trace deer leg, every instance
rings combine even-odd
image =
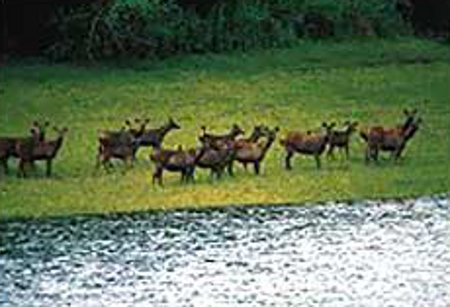
[[[230,176],[234,176],[233,169],[233,161],[232,161],[228,164],[227,168],[228,166],[228,173]]]
[[[223,167],[219,167],[216,171],[217,179],[220,180],[223,174],[224,169]]]
[[[107,172],[111,169],[109,168],[113,168],[112,162],[110,161],[110,157],[108,156],[103,156],[102,159],[102,164],[104,168]]]
[[[2,158],[1,160],[1,164],[3,168],[5,174],[8,175],[9,173],[8,165],[7,160],[6,158]]]
[[[163,168],[161,168],[160,175],[158,178],[159,179],[158,182],[159,180],[159,185],[162,186],[163,186]]]
[[[23,173],[23,163],[22,159],[20,159],[18,165],[17,177],[19,178],[22,177]]]
[[[189,175],[190,177],[191,182],[194,183],[195,183],[195,167],[193,167]]]
[[[377,163],[379,162],[378,157],[379,159],[379,150],[377,146],[375,149],[374,147],[373,156],[373,160]]]
[[[346,158],[348,161],[350,157],[349,150],[349,146],[347,143],[344,148],[345,150]]]
[[[124,162],[125,170],[129,170],[127,169],[131,168],[131,161],[132,157],[131,155],[129,156],[125,156],[123,160]]]
[[[334,158],[334,147],[335,149],[334,145],[330,145],[329,149],[327,153],[327,158]]]
[[[112,162],[110,157],[108,157],[106,161],[106,164],[110,169],[114,168],[114,164]]]
[[[180,182],[181,184],[185,182],[185,178],[186,174],[184,170],[181,171]]]
[[[243,164],[245,171],[247,171],[247,162],[243,162],[242,164]]]
[[[195,171],[195,166],[191,166],[187,168],[187,172],[186,174],[187,176],[186,179],[188,183],[189,181],[193,183],[195,182],[195,177],[194,179]]]
[[[19,170],[17,176],[20,178],[21,177],[25,178],[26,177],[25,166],[26,162],[22,159],[20,159],[19,164]]]
[[[394,161],[396,161],[396,163],[399,159],[401,155],[403,149],[404,148],[400,147],[398,148],[397,149],[397,150],[393,152],[391,156],[393,157]]]
[[[254,162],[254,170],[256,175],[259,175],[260,171],[260,163],[261,162],[258,161]]]
[[[47,162],[46,169],[46,176],[49,177],[51,176],[52,166],[52,160],[50,159],[45,162]]]
[[[157,181],[162,187],[162,173],[163,171],[161,167],[159,166],[157,166],[153,174],[152,180],[153,186]]]
[[[365,150],[365,162],[367,165],[370,161],[370,149],[368,145]]]
[[[137,160],[136,155],[137,157],[137,152],[139,148],[139,146],[136,146],[133,150],[132,157],[132,161],[135,162]]]
[[[292,169],[291,160],[292,157],[294,153],[290,151],[287,151],[287,154],[285,160],[285,167],[287,170],[291,170]]]
[[[314,156],[316,162],[316,166],[318,170],[319,168],[320,170],[321,166],[320,156],[317,154],[315,155]]]

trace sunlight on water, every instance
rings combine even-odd
[[[306,305],[317,306],[448,306],[450,299],[449,287],[450,279],[450,207],[448,196],[398,202],[394,201],[384,202],[369,201],[357,204],[331,203],[313,206],[239,207],[206,211],[178,211],[170,213],[147,213],[101,217],[82,217],[22,222],[6,222],[1,223],[0,278],[0,305],[29,306],[103,306],[292,306]]]

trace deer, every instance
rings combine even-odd
[[[100,130],[98,138],[100,144],[99,145],[97,155],[97,169],[101,164],[106,168],[107,166],[112,167],[111,159],[113,158],[123,160],[125,164],[131,165],[136,159],[136,155],[139,145],[139,139],[145,131],[146,126],[150,120],[148,119],[142,120],[137,118],[133,121],[140,126],[137,128],[133,127],[130,120],[126,120],[125,123],[121,130],[117,131],[104,130]]]
[[[223,151],[223,148],[233,147],[237,137],[245,133],[243,129],[237,124],[233,124],[229,132],[224,134],[215,134],[207,133],[205,125],[201,127],[203,135],[199,136],[199,140],[203,145],[207,145],[213,149],[215,149],[219,152]],[[233,155],[231,152],[230,155],[226,160],[228,161],[227,167],[229,175],[233,176]]]
[[[0,137],[0,163],[6,175],[9,175],[8,161],[10,157],[19,158],[17,150],[20,143],[22,147],[31,146],[35,143],[40,142],[45,140],[46,130],[49,125],[48,121],[42,124],[37,121],[34,121],[30,129],[30,135],[26,137]]]
[[[202,131],[202,135],[200,136],[199,137],[199,141],[204,144],[207,143],[211,146],[217,148],[221,148],[222,144],[228,142],[233,141],[240,135],[244,134],[244,130],[238,125],[237,124],[233,124],[229,132],[224,134],[213,134],[207,133],[206,129],[206,125],[201,127]]]
[[[365,158],[366,163],[368,163],[372,160],[378,162],[379,151],[384,151],[391,152],[391,156],[396,162],[400,157],[408,142],[416,133],[419,129],[423,119],[416,117],[418,112],[417,109],[410,111],[406,109],[404,110],[405,122],[401,125],[391,128],[379,126],[372,127],[364,131],[360,131],[360,135],[366,143]]]
[[[114,166],[111,162],[112,159],[118,159],[123,161],[126,166],[132,166],[135,157],[137,144],[133,137],[130,142],[121,143],[113,145],[103,146],[99,146],[97,155],[97,159],[96,168],[98,168],[102,164],[106,170],[110,167],[110,168]]]
[[[137,118],[133,121],[140,126],[138,128],[134,128],[130,120],[125,120],[125,125],[121,129],[117,131],[105,130],[100,130],[98,138],[100,145],[99,151],[104,147],[121,145],[128,144],[131,146],[135,143],[137,143],[136,140],[144,133],[146,126],[149,122],[149,119],[142,120]],[[137,146],[135,150],[137,151]]]
[[[33,143],[32,146],[21,144],[20,143],[16,145],[19,156],[19,177],[26,177],[27,175],[25,169],[26,164],[31,164],[37,161],[46,161],[46,176],[49,177],[51,176],[52,168],[52,163],[54,159],[57,155],[63,143],[64,137],[68,131],[67,127],[60,129],[54,126],[54,129],[57,133],[57,138],[52,140],[45,140]]]
[[[238,138],[238,139],[234,141],[234,147],[237,149],[242,147],[249,146],[254,143],[258,141],[261,137],[265,135],[269,132],[269,128],[267,126],[263,125],[258,125],[254,127],[252,132],[250,136],[246,138]],[[244,167],[245,170],[247,170],[247,162],[241,162]]]
[[[277,132],[280,130],[276,126],[273,130],[267,128],[265,133],[266,139],[262,141],[250,141],[243,143],[235,143],[235,148],[236,152],[235,156],[235,160],[243,164],[246,169],[246,163],[252,163],[254,167],[254,171],[257,176],[260,172],[260,166],[268,151],[275,140]]]
[[[150,160],[155,163],[155,168],[152,179],[154,185],[157,181],[162,187],[163,173],[164,170],[171,172],[177,172],[181,173],[181,181],[186,183],[195,181],[194,175],[196,164],[206,151],[206,147],[202,147],[199,149],[192,148],[184,151],[181,145],[176,150],[170,149],[165,149],[157,148],[150,156]]]
[[[215,147],[213,147],[207,142],[202,146],[205,148],[203,153],[196,163],[197,167],[211,170],[211,177],[212,179],[215,175],[217,179],[221,178],[225,168],[227,167],[230,172],[230,165],[235,157],[235,151],[234,144],[231,140],[227,142],[222,142],[215,144]],[[229,174],[232,175],[232,173]]]
[[[294,154],[297,153],[305,155],[313,156],[316,162],[317,169],[321,169],[321,162],[320,158],[322,154],[325,150],[330,138],[331,132],[335,125],[335,123],[328,124],[324,122],[321,126],[326,130],[323,132],[313,132],[309,131],[305,132],[292,131],[287,134],[286,138],[280,140],[280,143],[284,148],[286,152],[285,163],[285,167],[288,171],[292,169],[291,160]]]
[[[327,154],[328,157],[334,157],[334,148],[337,148],[342,151],[343,150],[345,151],[346,159],[349,160],[349,145],[352,134],[357,131],[358,121],[346,121],[344,124],[345,129],[341,130],[332,130],[330,135],[329,142],[329,148]]]
[[[159,128],[150,129],[146,129],[138,139],[138,147],[152,147],[155,149],[161,148],[163,141],[165,137],[170,131],[180,129],[181,127],[173,118],[169,117],[168,121]]]

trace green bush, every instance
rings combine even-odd
[[[92,60],[125,57],[164,57],[176,54],[214,52],[285,46],[292,44],[300,37],[388,36],[404,33],[408,28],[401,19],[393,1],[387,0],[249,0],[217,1],[201,14],[193,8],[180,4],[174,0],[113,0],[59,11],[55,16],[54,23],[57,28],[58,36],[47,52],[52,59],[88,59]]]

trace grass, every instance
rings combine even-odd
[[[143,210],[219,206],[231,204],[252,204],[299,203],[328,200],[410,196],[449,192],[450,135],[449,118],[450,113],[449,94],[450,75],[448,46],[415,39],[403,39],[394,41],[326,42],[303,42],[291,49],[261,51],[245,54],[190,56],[158,62],[137,62],[106,64],[89,67],[27,63],[11,64],[0,69],[0,131],[2,135],[19,135],[27,133],[30,121],[47,118],[55,124],[68,126],[70,131],[54,166],[54,177],[45,179],[43,166],[29,179],[0,175],[0,219]],[[257,177],[238,166],[236,178],[226,177],[219,182],[211,182],[206,171],[198,170],[196,184],[180,185],[178,174],[164,174],[165,188],[151,186],[152,165],[148,160],[149,149],[140,150],[138,165],[126,172],[119,165],[113,173],[94,172],[96,149],[96,131],[100,128],[119,128],[126,117],[149,116],[152,126],[160,125],[170,114],[182,125],[182,129],[167,136],[165,145],[170,147],[178,145],[195,146],[202,123],[214,131],[224,131],[234,122],[242,124],[247,131],[259,123],[281,126],[281,137],[290,129],[306,130],[318,127],[322,121],[358,120],[362,126],[377,124],[394,125],[402,121],[403,107],[419,107],[424,123],[423,128],[408,146],[404,159],[397,165],[385,160],[378,166],[365,166],[363,159],[363,143],[356,135],[353,139],[350,160],[323,161],[324,167],[318,172],[312,159],[296,156],[293,171],[287,172],[282,167],[284,153],[278,142],[271,149],[263,166],[263,174]],[[17,162],[10,161],[14,173]]]

